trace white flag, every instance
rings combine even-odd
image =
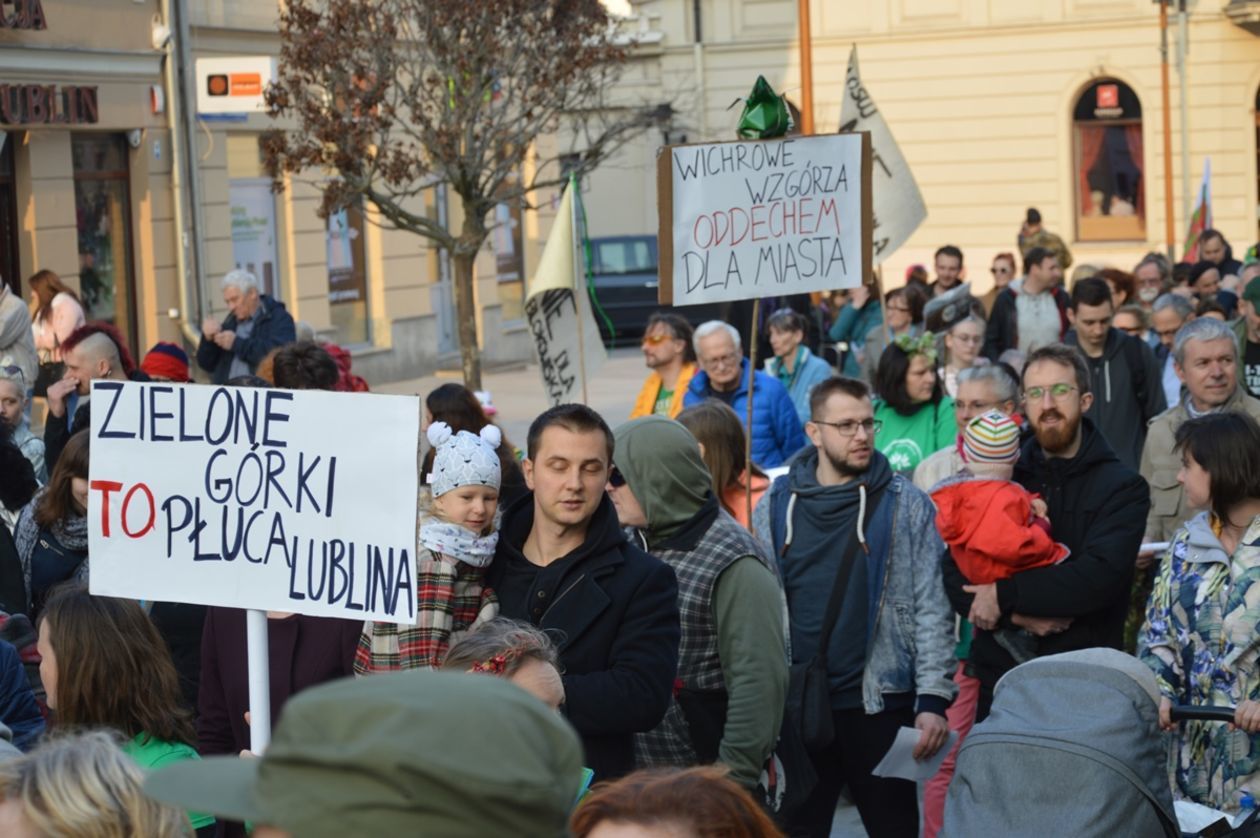
[[[840,122],[840,132],[870,131],[873,163],[872,170],[872,201],[874,220],[872,255],[877,266],[906,241],[927,216],[927,210],[917,184],[890,130],[860,78],[857,50],[854,45],[849,58]]]

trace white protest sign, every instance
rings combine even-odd
[[[416,604],[415,560],[419,405],[417,397],[94,380],[92,387],[91,456],[88,505],[90,584],[92,594],[401,623],[414,623]]]
[[[891,132],[869,93],[861,82],[856,45],[851,50],[846,77],[846,88],[841,110],[840,132],[869,132],[872,152],[873,242],[873,264],[879,264],[905,242],[926,218],[927,209],[914,177]]]
[[[869,146],[866,134],[843,134],[668,147],[658,156],[659,246],[661,253],[661,302],[683,305],[822,291],[858,286],[870,266],[869,204]]]

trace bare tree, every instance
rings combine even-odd
[[[529,193],[563,183],[570,168],[584,174],[660,114],[645,108],[611,107],[606,98],[618,79],[627,48],[598,0],[289,0],[280,17],[281,50],[278,78],[266,93],[271,116],[295,121],[296,130],[269,132],[264,142],[267,170],[279,188],[282,175],[310,169],[323,172],[321,217],[366,198],[395,227],[425,237],[450,254],[454,263],[455,295],[465,385],[478,388],[481,378],[474,299],[474,261],[491,230],[487,215],[501,202],[526,204]],[[460,198],[463,214],[461,229],[450,231],[422,213],[423,191],[444,183]],[[563,172],[559,141],[550,157],[540,152],[539,137],[570,137]],[[530,179],[524,179],[521,166],[530,152],[537,156]]]

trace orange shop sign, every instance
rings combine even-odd
[[[196,62],[197,88],[197,109],[199,114],[215,114],[261,112],[266,110],[264,91],[275,76],[275,59],[268,56],[245,56],[228,58],[199,58]]]

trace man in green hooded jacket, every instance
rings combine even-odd
[[[779,580],[764,547],[719,506],[698,442],[680,423],[653,415],[634,420],[617,428],[609,492],[622,524],[633,529],[643,548],[672,567],[677,575],[682,632],[676,688],[664,721],[653,730],[635,736],[635,755],[638,766],[684,766],[718,761],[728,767],[737,783],[755,788],[779,734],[788,681],[788,667],[785,644],[786,603]]]

